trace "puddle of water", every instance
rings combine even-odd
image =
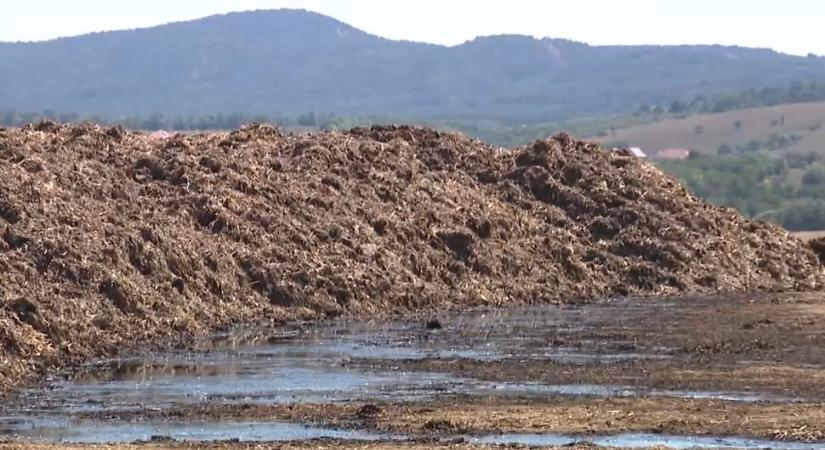
[[[30,391],[23,403],[27,412],[56,412],[69,413],[150,408],[161,408],[210,402],[215,403],[324,403],[344,401],[386,399],[413,400],[460,388],[461,381],[452,379],[447,374],[401,372],[372,373],[326,365],[311,361],[303,363],[275,358],[266,364],[240,363],[233,371],[224,367],[209,375],[186,373],[180,375],[163,372],[138,378],[117,379],[82,383],[64,382],[54,385],[48,392]]]
[[[450,315],[445,318],[446,332],[450,333],[451,339],[435,339],[419,344],[438,357],[446,357],[457,350],[467,352],[466,358],[481,360],[517,359],[522,360],[549,360],[569,364],[611,364],[646,359],[664,359],[672,357],[672,350],[660,347],[648,347],[638,342],[597,339],[587,339],[580,335],[599,330],[605,326],[629,330],[639,326],[634,319],[637,312],[650,310],[652,305],[643,305],[631,302],[617,302],[597,305],[513,308],[504,310],[482,311]],[[566,346],[564,340],[559,338],[570,334],[579,334],[574,347]],[[657,304],[654,308],[667,308],[666,304]],[[443,348],[444,344],[454,346],[450,349]]]
[[[481,383],[467,393],[479,395],[495,391],[506,393],[531,394],[535,395],[548,394],[566,396],[615,397],[637,397],[641,396],[695,399],[712,399],[739,402],[791,402],[797,400],[783,397],[757,393],[710,391],[689,391],[652,389],[636,386],[628,386],[593,384],[579,384],[549,385],[538,383]]]
[[[36,423],[22,423],[0,419],[0,435],[12,435],[22,440],[75,443],[97,443],[146,441],[154,439],[170,439],[190,441],[213,441],[240,438],[244,441],[289,441],[325,438],[366,441],[385,440],[397,440],[402,438],[395,435],[314,427],[288,423],[275,422],[271,423],[257,422],[223,422],[219,423],[201,422],[175,423],[103,423],[95,421],[69,420],[54,417],[48,418],[39,418]]]
[[[543,360],[549,359],[572,364],[613,363],[643,359],[663,359],[671,357],[671,349],[654,346],[648,348],[636,342],[578,338],[576,347],[563,346],[555,338],[559,334],[597,330],[608,322],[608,326],[629,330],[639,325],[632,319],[637,312],[666,307],[661,304],[654,306],[625,302],[606,305],[531,307],[489,311],[475,311],[445,315],[443,322],[445,329],[423,334],[422,324],[399,322],[379,323],[344,321],[314,329],[311,333],[294,330],[247,330],[243,333],[225,334],[202,343],[202,348],[209,350],[238,350],[245,353],[258,352],[274,356],[290,350],[290,345],[300,344],[304,351],[346,356],[350,358],[388,359],[392,360],[434,358],[463,358],[484,361],[508,359]]]
[[[67,414],[166,408],[208,403],[227,404],[237,403],[256,404],[319,403],[386,400],[407,401],[431,399],[441,395],[505,396],[509,395],[617,397],[647,396],[709,399],[748,402],[791,400],[755,393],[661,390],[630,386],[587,384],[550,385],[528,382],[521,383],[495,382],[456,377],[443,373],[409,372],[371,372],[310,359],[273,358],[265,361],[240,362],[230,368],[216,361],[217,368],[213,371],[201,367],[171,371],[152,366],[156,373],[143,372],[139,375],[117,375],[103,381],[71,382],[56,383],[49,391],[34,390],[24,394],[17,412],[24,418],[31,415],[56,413]]]
[[[298,329],[276,330],[242,330],[199,342],[194,351],[165,353],[148,357],[104,361],[71,381],[55,383],[47,389],[23,391],[14,404],[5,408],[9,415],[0,425],[0,435],[50,439],[76,439],[84,441],[133,440],[162,435],[184,439],[220,439],[229,438],[278,440],[290,430],[319,430],[283,424],[241,423],[202,424],[182,423],[144,424],[78,420],[77,415],[105,411],[158,410],[202,404],[250,403],[257,404],[320,403],[381,400],[410,401],[460,394],[484,396],[497,395],[553,395],[610,397],[653,396],[720,399],[749,402],[783,400],[753,393],[658,390],[637,387],[590,384],[550,385],[535,383],[500,383],[453,377],[448,374],[366,369],[351,362],[361,359],[471,358],[483,361],[506,358],[533,359],[557,359],[571,363],[613,363],[651,357],[668,357],[666,349],[640,347],[633,343],[584,341],[583,348],[564,347],[554,342],[558,330],[590,329],[595,323],[585,308],[557,307],[487,313],[481,312],[447,317],[447,329],[423,334],[420,324],[339,322],[313,328],[311,332]],[[621,306],[621,317],[631,317],[638,305]]]
[[[448,374],[377,371],[354,367],[353,359],[378,359],[465,358],[489,360],[513,357],[588,362],[600,361],[611,362],[647,357],[628,347],[625,353],[591,353],[572,349],[548,348],[547,330],[580,327],[587,316],[580,308],[558,307],[451,315],[445,322],[449,329],[431,333],[423,333],[421,324],[401,323],[337,322],[310,329],[239,330],[199,342],[194,351],[159,354],[148,357],[107,361],[90,368],[73,381],[55,383],[46,394],[41,390],[22,392],[19,410],[29,413],[61,412],[66,413],[124,409],[157,408],[206,402],[286,403],[299,401],[309,403],[381,399],[412,400],[440,395],[446,392],[479,394],[508,392],[567,395],[615,395],[615,389],[574,386],[562,387],[511,384],[503,391],[498,384],[452,377]],[[451,339],[445,339],[442,333],[450,333]]]
[[[446,392],[483,394],[487,391],[542,394],[608,396],[651,395],[753,401],[770,399],[754,394],[699,392],[653,391],[638,388],[590,385],[545,386],[530,383],[518,384],[486,383],[439,374],[392,372],[373,372],[352,367],[347,363],[360,358],[411,359],[430,357],[457,357],[487,360],[509,357],[562,360],[568,362],[612,362],[663,356],[635,352],[635,346],[627,346],[624,352],[603,353],[575,351],[563,348],[548,349],[548,330],[582,327],[588,316],[582,308],[560,307],[503,311],[452,316],[446,320],[450,333],[458,338],[444,339],[440,333],[422,333],[419,325],[404,323],[385,323],[341,322],[319,327],[310,332],[299,330],[241,330],[201,342],[198,351],[155,355],[151,357],[110,361],[92,369],[72,382],[56,383],[46,395],[33,390],[23,395],[28,410],[51,410],[62,405],[64,411],[91,411],[103,409],[133,408],[143,405],[158,407],[207,401],[284,402],[325,402],[393,396],[400,400],[425,397]],[[622,307],[623,314],[632,313],[633,307]]]
[[[825,443],[807,443],[731,437],[695,436],[681,436],[639,433],[628,433],[609,436],[572,436],[556,434],[500,434],[468,438],[471,443],[486,444],[509,445],[515,444],[547,447],[556,446],[568,446],[587,443],[598,446],[628,448],[668,447],[677,449],[708,448],[802,450],[825,448]]]

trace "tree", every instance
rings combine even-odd
[[[164,128],[164,115],[158,112],[154,112],[156,113],[151,114],[149,118],[144,122],[144,128],[147,130],[159,130]]]
[[[719,147],[717,151],[719,155],[728,155],[733,153],[733,149],[728,143],[724,143],[719,146]]]
[[[0,125],[12,126],[16,124],[15,120],[16,114],[14,110],[12,110],[7,112],[2,116],[0,116]]]
[[[684,102],[678,100],[674,100],[670,105],[668,109],[669,113],[681,113],[687,110],[688,109],[688,105]]]
[[[301,126],[316,126],[316,117],[314,112],[309,112],[311,113],[302,114],[298,116],[297,120],[297,124]]]
[[[755,140],[751,140],[744,146],[743,150],[747,152],[754,152],[758,151],[761,147],[762,144],[759,141]]]

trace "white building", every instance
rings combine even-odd
[[[647,158],[647,155],[638,147],[629,147],[628,150],[635,156],[639,158]]]

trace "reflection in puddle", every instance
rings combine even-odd
[[[240,437],[245,441],[284,441],[303,440],[323,438],[367,441],[376,440],[398,440],[397,436],[386,434],[312,427],[290,423],[238,422],[138,423],[102,422],[40,417],[34,424],[9,423],[0,418],[0,434],[13,435],[21,439],[28,439],[36,441],[55,441],[71,443],[96,443],[144,441],[162,439],[168,439],[192,441],[209,441],[235,439]]]
[[[156,409],[208,403],[232,404],[245,403],[251,404],[324,403],[354,401],[410,401],[432,399],[442,395],[504,396],[510,395],[553,396],[626,397],[644,396],[722,400],[748,402],[792,400],[758,393],[664,390],[633,386],[590,384],[571,384],[551,385],[534,382],[497,382],[458,377],[445,373],[397,371],[374,371],[345,364],[346,354],[325,354],[319,350],[302,352],[299,356],[286,350],[281,356],[260,357],[256,351],[251,359],[241,353],[234,353],[227,359],[221,359],[216,352],[195,361],[176,360],[170,355],[165,363],[132,361],[111,371],[108,377],[83,377],[75,381],[57,383],[47,392],[33,390],[22,397],[21,404],[26,413],[61,413],[66,414],[124,410]]]
[[[494,444],[509,445],[516,444],[532,446],[570,446],[578,444],[590,444],[598,446],[628,448],[668,447],[678,449],[703,448],[767,449],[792,450],[803,450],[821,448],[825,443],[805,443],[731,437],[695,436],[679,436],[641,433],[628,433],[609,436],[570,436],[555,434],[500,434],[469,438],[470,442],[481,444]]]
[[[269,364],[238,366],[240,370],[207,375],[158,374],[147,378],[86,383],[59,383],[50,391],[41,395],[32,393],[27,399],[29,411],[73,413],[112,410],[132,410],[144,408],[164,408],[210,402],[215,403],[324,403],[354,400],[384,400],[389,399],[416,400],[459,387],[460,381],[451,379],[447,374],[400,372],[369,373],[323,364],[319,361],[306,361],[300,364],[276,359]]]
[[[738,392],[675,390],[653,389],[636,386],[628,386],[589,384],[577,384],[549,385],[538,383],[495,383],[489,386],[484,386],[481,392],[475,392],[482,395],[484,390],[496,389],[500,392],[526,394],[548,394],[566,396],[613,397],[662,397],[692,399],[711,399],[736,402],[792,402],[796,399],[758,393]]]

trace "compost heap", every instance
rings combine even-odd
[[[234,132],[175,136],[168,139],[93,125],[62,126],[49,122],[0,131],[0,387],[52,367],[243,323],[328,317],[340,314],[370,316],[494,305],[580,301],[608,296],[819,289],[824,279],[816,254],[781,228],[745,219],[732,210],[714,207],[692,196],[672,178],[624,151],[612,151],[562,135],[514,150],[498,149],[462,136],[413,127],[375,127],[308,135],[287,135],[268,125],[253,125]]]

